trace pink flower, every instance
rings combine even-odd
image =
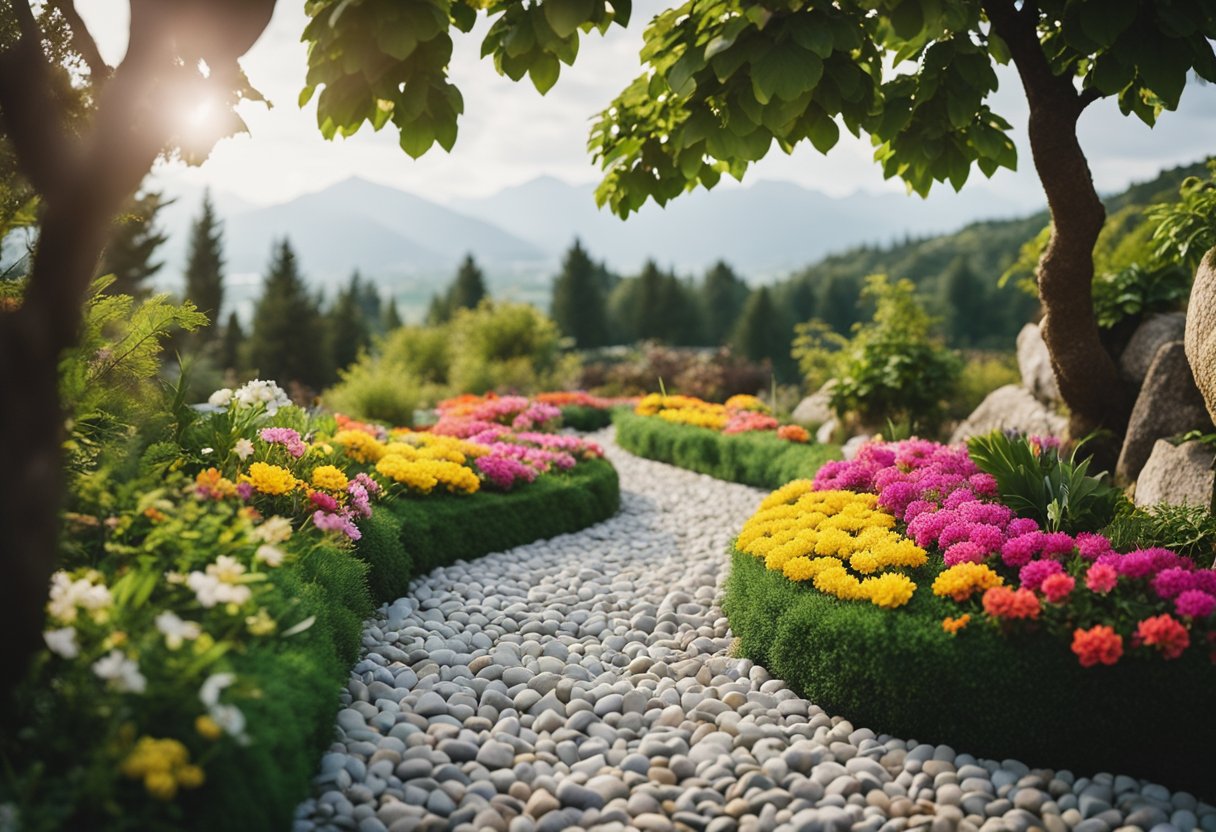
[[[303,456],[307,450],[307,446],[303,442],[298,432],[289,428],[273,427],[262,429],[259,434],[260,438],[267,443],[284,445],[289,454],[296,458]]]
[[[953,566],[964,562],[981,563],[987,558],[988,552],[974,542],[967,540],[955,544],[946,549],[943,557],[946,566]]]
[[[1011,538],[1003,545],[1001,553],[1002,559],[1007,566],[1016,568],[1027,565],[1040,550],[1042,544],[1043,532],[1034,531]],[[1013,522],[1009,526],[1012,531]]]
[[[1166,659],[1177,659],[1190,644],[1189,633],[1183,625],[1168,614],[1162,614],[1138,622],[1135,642],[1159,649]]]
[[[339,505],[336,499],[330,495],[320,491],[314,491],[309,494],[310,501],[319,509],[326,512],[334,512],[338,510]]]
[[[1006,532],[1010,538],[1015,537],[1039,530],[1039,526],[1037,522],[1031,518],[1022,518],[1018,517],[1011,520],[1006,528]]]
[[[1042,557],[1057,557],[1071,554],[1075,547],[1075,540],[1069,535],[1063,532],[1052,532],[1043,534],[1042,543]]]
[[[1023,565],[1019,571],[1019,578],[1022,586],[1033,591],[1039,591],[1043,583],[1049,576],[1063,573],[1063,567],[1058,561],[1050,560],[1035,560]]]
[[[330,513],[318,510],[313,513],[313,521],[315,526],[322,531],[329,532],[340,532],[352,540],[361,540],[361,533],[348,512]]]
[[[1100,556],[1111,551],[1111,544],[1109,539],[1099,534],[1088,532],[1081,532],[1076,537],[1076,544],[1079,554],[1087,560],[1095,560]]]
[[[1116,569],[1108,564],[1096,563],[1090,566],[1086,574],[1085,582],[1088,589],[1098,594],[1106,594],[1115,588],[1118,580],[1118,573]]]
[[[1200,590],[1190,589],[1178,595],[1175,604],[1178,615],[1193,618],[1204,618],[1211,614],[1216,607],[1216,597]]]
[[[1052,603],[1063,603],[1075,588],[1075,579],[1066,574],[1057,573],[1048,576],[1042,581],[1041,590],[1048,601]]]

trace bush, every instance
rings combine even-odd
[[[599,353],[583,367],[580,387],[611,396],[640,396],[652,391],[660,379],[669,391],[713,401],[722,401],[736,394],[755,394],[770,387],[771,371],[763,365],[735,355],[726,346],[716,350],[668,347],[648,343],[640,349],[627,351],[624,356]]]
[[[1009,638],[994,628],[970,626],[955,637],[943,632],[939,622],[954,609],[947,600],[919,590],[898,615],[873,605],[846,601],[797,585],[753,556],[734,551],[723,606],[743,653],[817,705],[876,732],[954,746],[980,757],[1016,758],[1033,767],[1069,768],[1080,774],[1117,770],[1211,797],[1214,787],[1208,774],[1216,728],[1208,698],[1216,673],[1201,651],[1168,663],[1122,662],[1112,667],[1082,668],[1065,645],[1038,632]]]
[[[449,326],[451,361],[448,377],[450,388],[456,392],[481,394],[491,390],[527,393],[564,387],[561,377],[573,375],[571,366],[560,358],[560,333],[554,323],[540,311],[528,304],[494,303],[486,300],[475,309],[459,309]]]
[[[812,477],[823,463],[840,457],[839,447],[833,445],[801,444],[779,439],[773,431],[760,431],[728,435],[705,428],[670,423],[660,419],[619,411],[615,417],[617,443],[624,449],[637,455],[722,479],[761,488],[774,489],[794,479]]]
[[[384,359],[376,360],[365,355],[348,368],[339,372],[340,382],[323,394],[322,400],[329,409],[360,420],[381,421],[400,426],[413,426],[415,409],[421,405],[425,392],[417,377],[398,364]]]
[[[950,418],[962,420],[969,416],[991,392],[1003,386],[1020,383],[1021,377],[1014,353],[976,353],[966,357],[958,382],[957,393],[950,399],[947,414]]]
[[[600,430],[611,425],[613,420],[613,409],[572,405],[561,408],[562,426],[568,428],[583,432],[588,432]]]
[[[832,408],[843,418],[854,414],[867,429],[881,429],[889,423],[907,423],[913,432],[935,434],[944,416],[943,403],[954,394],[962,363],[932,332],[936,324],[915,297],[916,286],[906,279],[890,284],[884,275],[869,276],[862,297],[876,304],[872,322],[855,324],[851,339],[835,334],[821,320],[799,325],[793,351],[810,389],[817,389],[830,378],[837,380],[830,397]]]
[[[1134,508],[1121,512],[1104,532],[1118,550],[1161,547],[1170,549],[1192,559],[1201,567],[1212,567],[1216,549],[1216,519],[1207,508],[1187,505],[1175,506],[1165,503],[1141,508]]]

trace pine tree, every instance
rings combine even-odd
[[[693,288],[672,273],[666,273],[660,286],[658,308],[658,316],[664,323],[663,340],[670,344],[685,346],[699,345],[704,341],[701,311]]]
[[[851,329],[852,325],[860,320],[859,300],[861,286],[855,279],[839,275],[833,274],[821,282],[817,305],[819,318],[827,323],[838,333],[847,334]]]
[[[229,315],[219,343],[218,361],[221,369],[238,371],[242,368],[241,353],[245,340],[245,335],[236,312],[232,311]]]
[[[667,322],[664,318],[661,306],[663,291],[664,275],[653,260],[647,260],[641,274],[636,278],[637,282],[633,302],[632,315],[637,337],[642,340],[663,340],[667,334]]]
[[[163,201],[163,193],[150,192],[134,199],[127,212],[120,216],[103,253],[99,271],[99,275],[114,274],[115,280],[108,290],[112,294],[125,294],[140,299],[150,293],[145,283],[163,267],[163,261],[153,262],[157,249],[167,240],[167,236],[157,227],[157,213],[172,201]]]
[[[704,317],[704,332],[707,343],[713,345],[723,345],[729,338],[747,300],[750,290],[725,261],[719,261],[706,273],[701,290],[701,301]]]
[[[753,361],[770,360],[775,367],[788,359],[790,344],[785,335],[785,328],[774,304],[768,287],[760,287],[751,294],[743,310],[732,338],[732,345],[739,354]]]
[[[185,296],[191,301],[214,322],[218,322],[223,307],[223,275],[222,230],[208,190],[204,194],[200,214],[192,225],[185,279]],[[213,338],[219,331],[213,326],[199,333],[204,338]]]
[[[375,331],[379,331],[382,324],[383,306],[378,286],[371,280],[363,280],[357,269],[352,276],[352,283],[358,287],[357,296],[359,306],[364,320],[368,327]]]
[[[483,275],[472,255],[468,254],[463,261],[449,290],[447,300],[449,315],[453,314],[459,309],[464,308],[473,309],[488,295]]]
[[[445,296],[436,293],[432,295],[425,318],[425,323],[429,326],[439,326],[448,322],[451,318],[451,308]]]
[[[288,240],[284,238],[275,248],[271,265],[263,286],[263,292],[255,308],[250,339],[250,360],[260,377],[277,380],[282,386],[294,381],[316,389],[325,381],[326,369],[323,360],[323,333],[316,299],[308,292],[299,273],[295,255]]]
[[[964,347],[973,346],[985,337],[993,317],[990,304],[986,298],[983,285],[963,257],[957,257],[942,276],[942,299],[946,314],[948,340],[952,345]]]
[[[359,276],[356,271],[347,287],[340,290],[326,317],[328,363],[335,372],[346,368],[355,362],[361,350],[366,349],[370,343],[370,332],[360,301],[362,291]]]
[[[607,314],[600,276],[597,272],[597,268],[581,245],[580,241],[576,239],[563,260],[562,272],[554,279],[551,307],[551,316],[563,334],[573,339],[578,347],[584,349],[602,346],[608,343],[608,331]]]
[[[387,304],[384,304],[383,311],[380,324],[382,332],[386,333],[391,332],[399,328],[403,325],[403,321],[399,313],[395,298],[390,298]]]

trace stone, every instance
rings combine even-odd
[[[1006,385],[990,393],[969,417],[956,427],[950,438],[950,444],[962,442],[971,436],[983,434],[996,430],[1016,430],[1026,434],[1060,436],[1068,426],[1065,417],[1047,407],[1024,388],[1018,385]]]
[[[478,751],[475,758],[477,762],[490,769],[510,768],[514,764],[515,754],[514,748],[506,743],[497,741],[488,741]]]
[[[838,420],[833,417],[824,422],[817,428],[815,433],[816,441],[821,444],[831,444],[840,426]]]
[[[830,404],[831,393],[836,383],[834,379],[828,381],[814,393],[804,399],[796,406],[791,415],[791,421],[797,423],[809,426],[820,426],[834,419],[835,415]]]
[[[1134,502],[1138,507],[1162,503],[1177,505],[1189,504],[1205,507],[1211,504],[1214,486],[1213,463],[1216,459],[1216,453],[1207,445],[1198,441],[1189,441],[1177,446],[1165,440],[1158,440],[1154,445],[1151,455],[1141,471],[1136,483]]]
[[[1041,402],[1049,406],[1056,406],[1062,401],[1047,347],[1043,339],[1039,325],[1035,323],[1027,323],[1018,334],[1016,341],[1017,359],[1023,387]]]
[[[556,795],[561,804],[583,810],[594,808],[599,809],[603,807],[606,801],[603,796],[591,789],[580,785],[570,780],[564,780],[558,785]]]
[[[866,444],[872,437],[867,434],[860,434],[851,437],[843,443],[841,452],[843,459],[848,460],[854,459],[862,446]]]
[[[1119,368],[1122,376],[1137,388],[1143,383],[1152,362],[1161,346],[1172,341],[1182,341],[1185,335],[1186,317],[1182,312],[1152,314],[1143,320],[1132,335],[1119,358]]]
[[[1125,483],[1135,480],[1151,454],[1155,441],[1195,430],[1211,432],[1213,427],[1202,396],[1195,385],[1182,341],[1172,341],[1162,346],[1151,364],[1132,411],[1123,445],[1116,468],[1116,477]]]
[[[1190,298],[1184,336],[1185,350],[1196,384],[1205,401],[1210,418],[1216,422],[1216,248],[1206,254],[1196,272]]]

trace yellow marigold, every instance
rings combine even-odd
[[[335,493],[345,492],[349,484],[349,480],[343,471],[332,465],[317,466],[313,471],[311,479],[313,486],[318,489]]]
[[[760,504],[760,510],[770,509],[781,505],[792,504],[805,495],[815,493],[812,480],[806,479],[799,479],[790,482],[768,495]]]
[[[154,798],[164,801],[172,801],[176,795],[178,790],[178,783],[169,771],[153,770],[144,775],[143,779],[146,791]]]
[[[861,582],[861,589],[865,596],[874,604],[881,607],[891,609],[904,605],[909,601],[915,591],[915,583],[908,577],[898,573],[888,572],[874,577],[870,577]]]
[[[217,468],[212,467],[198,473],[195,481],[196,489],[206,496],[216,499],[232,497],[236,494],[236,485],[230,480],[223,476]]]
[[[695,408],[676,408],[674,409],[665,409],[658,414],[659,418],[672,423],[706,428],[714,430],[720,430],[726,426],[728,420],[724,409],[720,412]]]
[[[202,769],[189,762],[189,752],[179,740],[168,738],[161,739],[145,736],[139,739],[131,751],[119,765],[120,772],[130,779],[142,780],[146,789],[154,798],[168,801],[175,797],[179,788],[193,789],[202,785],[205,779]]]
[[[290,471],[282,467],[261,462],[256,462],[251,465],[248,473],[241,476],[242,481],[250,483],[258,492],[274,495],[285,495],[298,488],[299,482]]]
[[[744,410],[765,413],[769,413],[769,407],[756,396],[743,394],[739,394],[728,398],[725,404],[725,408],[733,410]]]
[[[356,430],[339,430],[333,438],[333,442],[342,447],[347,455],[359,462],[366,463],[373,463],[378,461],[384,453],[384,445],[373,436],[365,432]]]
[[[223,728],[210,716],[205,714],[197,717],[195,721],[195,729],[197,733],[205,739],[213,741],[219,739],[223,734]]]
[[[939,574],[935,579],[932,586],[933,594],[940,596],[947,596],[959,602],[966,601],[976,592],[1003,585],[1004,579],[985,564],[963,562],[950,567]]]
[[[948,617],[944,618],[942,622],[942,628],[947,633],[953,635],[968,625],[971,619],[971,615],[966,613],[956,618]]]

